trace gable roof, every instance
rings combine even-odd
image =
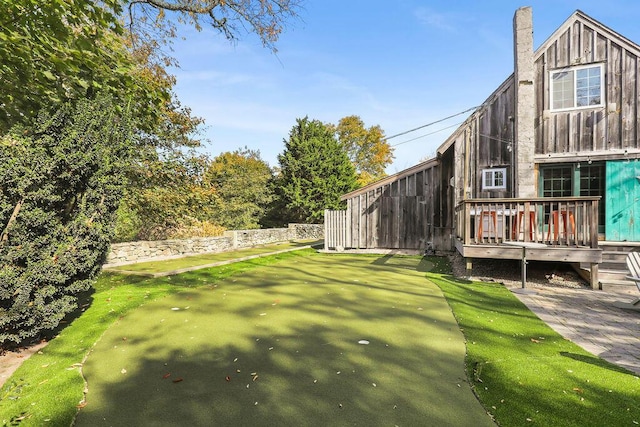
[[[482,113],[492,100],[507,88],[515,82],[513,73],[489,95],[487,99],[468,116],[465,120],[436,150],[438,156],[367,185],[359,189],[341,196],[341,200],[345,200],[400,179],[411,174],[430,168],[438,164],[438,157],[448,150],[465,129],[469,126],[469,122]],[[534,52],[534,62],[541,57],[562,34],[569,30],[577,22],[593,29],[596,34],[601,34],[609,40],[614,40],[619,45],[640,58],[640,46],[596,20],[580,10],[575,10]]]
[[[403,170],[395,174],[387,176],[379,180],[341,196],[340,200],[346,200],[372,190],[378,188],[405,177],[421,171],[429,169],[435,166],[439,163],[438,159],[434,157],[411,167]]]
[[[576,10],[573,14],[568,17],[534,52],[534,60],[536,60],[565,32],[571,28],[575,22],[579,22],[592,28],[599,34],[603,34],[606,38],[616,40],[620,45],[634,54],[640,57],[640,45],[639,45],[596,20],[580,10]]]

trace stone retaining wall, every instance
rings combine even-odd
[[[226,231],[222,237],[195,238],[175,240],[151,241],[141,241],[112,244],[107,260],[106,266],[115,266],[153,260],[177,258],[190,255],[220,252],[236,249],[295,240],[319,240],[324,238],[324,224],[290,224],[287,228],[240,230]]]

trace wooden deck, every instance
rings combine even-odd
[[[526,254],[528,260],[570,262],[591,264],[591,285],[598,286],[598,264],[602,262],[602,251],[598,246],[598,209],[599,197],[572,197],[567,198],[497,199],[471,199],[461,202],[456,208],[456,231],[455,248],[465,258],[521,259],[523,251],[521,246],[528,246]]]

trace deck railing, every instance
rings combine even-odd
[[[600,197],[566,197],[564,198],[498,199],[471,199],[461,202],[456,208],[456,237],[466,245],[497,244],[510,241],[523,242],[534,242],[565,247],[581,247],[598,248],[598,205]]]

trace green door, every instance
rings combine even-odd
[[[606,167],[606,226],[605,230],[606,240],[613,241],[640,241],[640,161],[636,160],[626,161],[608,161]]]

